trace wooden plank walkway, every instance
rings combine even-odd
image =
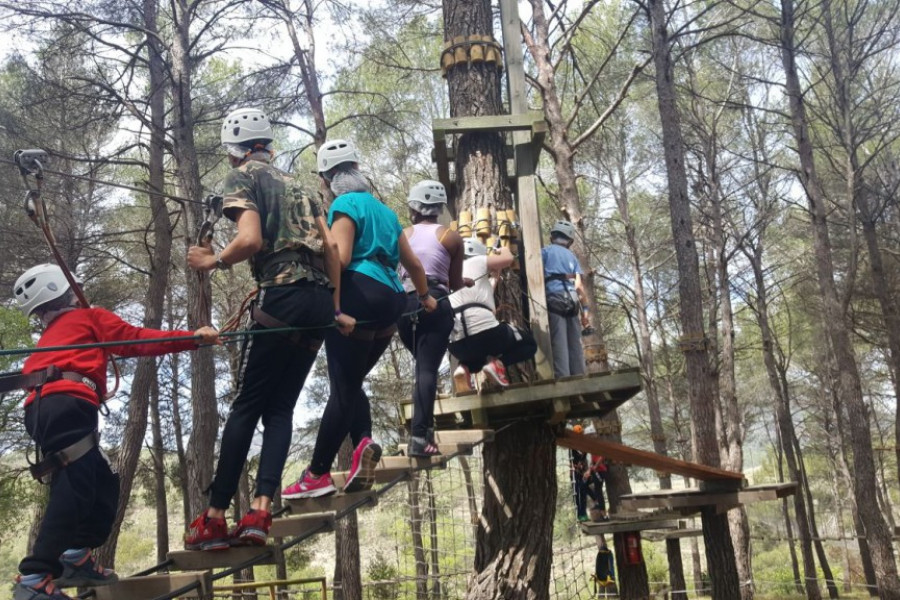
[[[603,456],[609,459],[627,464],[651,468],[663,472],[676,474],[693,478],[703,481],[711,481],[740,488],[744,480],[743,474],[695,463],[685,461],[589,436],[574,433],[570,431],[566,431],[557,438],[557,445],[579,451]]]
[[[745,487],[738,490],[711,491],[692,488],[680,490],[660,490],[623,495],[620,499],[623,509],[633,510],[666,508],[671,509],[699,509],[705,506],[715,506],[728,507],[748,504],[756,502],[776,500],[792,495],[796,492],[797,486],[795,482],[776,484],[765,484]]]

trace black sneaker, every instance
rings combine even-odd
[[[426,438],[411,436],[407,449],[407,456],[417,458],[428,458],[442,455],[438,447]]]
[[[62,576],[53,582],[60,587],[93,587],[107,585],[118,581],[118,575],[111,569],[105,569],[98,563],[90,550],[78,561],[67,560],[64,555],[59,559],[64,568]]]

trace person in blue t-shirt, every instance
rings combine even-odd
[[[555,377],[561,377],[585,373],[585,366],[581,336],[582,328],[589,324],[588,305],[582,281],[582,269],[576,257],[569,248],[574,241],[575,229],[571,222],[559,219],[551,229],[551,243],[542,249],[542,255],[554,370]]]
[[[346,493],[368,489],[374,482],[374,469],[381,455],[381,448],[372,439],[372,426],[369,400],[363,389],[364,379],[386,349],[396,329],[396,323],[406,306],[407,296],[397,274],[398,261],[409,274],[424,310],[431,313],[438,305],[430,294],[424,268],[412,250],[395,213],[370,193],[370,184],[358,169],[359,158],[353,143],[343,140],[331,140],[322,145],[317,154],[318,172],[336,197],[330,208],[327,221],[338,249],[341,265],[340,310],[356,318],[356,327],[349,335],[336,328],[327,330],[325,341],[331,390],[322,418],[311,462],[298,481],[282,491],[282,497],[292,499],[323,496],[337,491],[329,472],[344,438],[349,434],[355,447],[350,470],[343,488]]]

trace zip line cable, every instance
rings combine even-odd
[[[191,199],[159,191],[153,191],[147,188],[141,188],[134,186],[102,180],[87,176],[47,169],[43,168],[44,173],[55,175],[66,178],[74,179],[102,185],[124,189],[144,194],[155,195],[161,196],[179,202],[184,202],[198,204],[203,204],[202,200]],[[11,159],[0,158],[0,163],[4,163],[19,167],[17,163]]]

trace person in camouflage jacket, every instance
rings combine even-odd
[[[270,504],[278,488],[291,440],[294,407],[329,326],[346,335],[353,331],[356,320],[340,311],[340,260],[318,203],[305,194],[291,175],[272,166],[271,144],[273,137],[268,117],[259,109],[245,108],[230,113],[224,121],[221,138],[233,169],[225,177],[223,214],[237,224],[237,234],[218,255],[206,246],[191,246],[186,260],[191,268],[200,271],[228,268],[247,259],[260,290],[251,313],[255,329],[291,327],[303,328],[296,332],[249,336],[245,341],[240,381],[223,433],[215,477],[209,488],[209,508],[193,521],[185,538],[186,549],[217,550],[238,544],[265,545],[271,521]],[[257,425],[261,420],[264,428],[254,497],[249,511],[229,532],[224,515],[235,493]]]

